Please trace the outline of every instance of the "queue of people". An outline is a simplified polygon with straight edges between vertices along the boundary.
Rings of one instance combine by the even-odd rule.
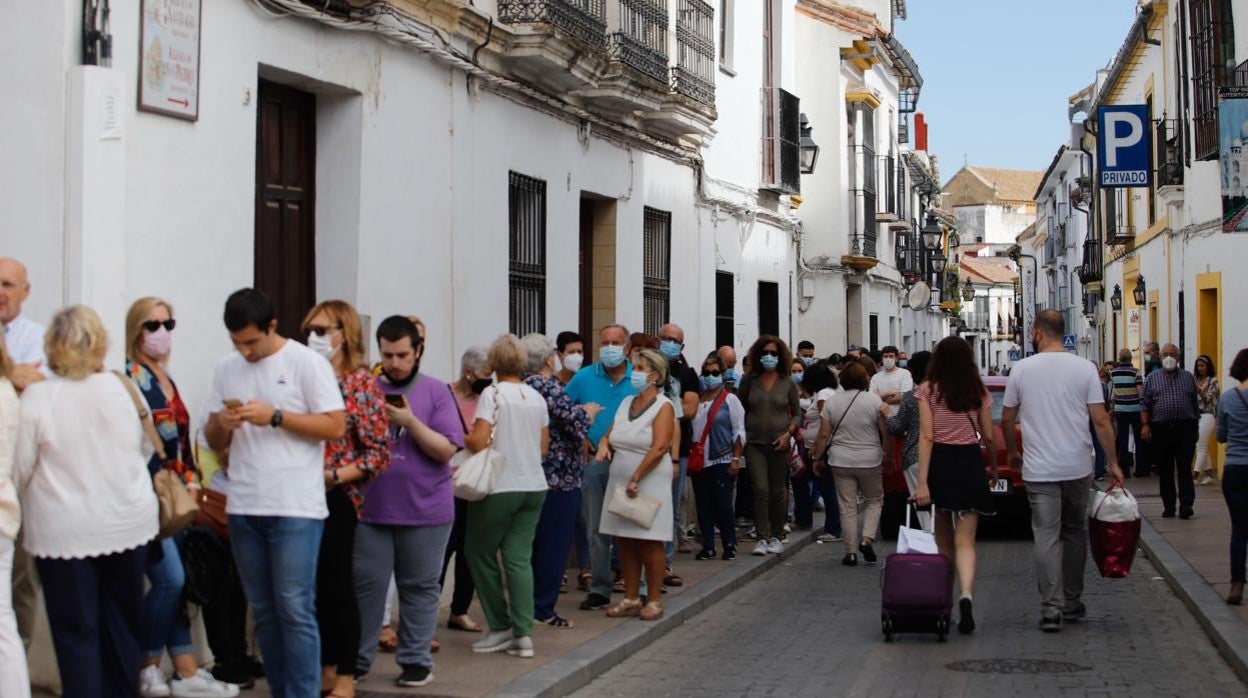
[[[14,581],[0,586],[0,695],[29,695],[23,643],[32,626],[29,589],[40,577],[65,695],[231,697],[263,675],[273,695],[349,697],[389,641],[401,670],[394,683],[415,688],[433,682],[439,597],[451,559],[457,570],[448,629],[481,633],[473,652],[535,657],[534,624],[570,629],[576,622],[555,612],[573,549],[579,557],[582,610],[650,621],[664,616],[664,590],[684,583],[673,567],[685,478],[690,476],[701,547],[694,561],[736,558],[740,517],[752,521],[753,555],[781,554],[789,531],[811,529],[816,505],[827,512],[819,540],[844,544],[843,565],[875,562],[885,472],[900,467],[915,502],[929,507],[940,552],[956,562],[961,633],[973,633],[977,518],[993,513],[989,487],[996,474],[992,404],[966,341],[951,337],[912,357],[887,346],[873,358],[859,348],[821,360],[806,341],[793,353],[778,336],[760,336],[740,362],[733,347],[721,347],[690,365],[682,328],[668,323],[653,338],[612,323],[598,331],[598,361],[586,364],[586,342],[577,334],[505,336],[464,353],[458,378],[449,384],[422,373],[426,329],[416,317],[388,316],[375,329],[378,364],[370,368],[360,314],[344,300],[320,302],[302,321],[303,342],[279,335],[273,302],[257,289],[240,289],[226,300],[223,320],[235,350],[215,366],[201,433],[168,368],[178,322],[171,303],[151,296],[134,302],[125,319],[125,369],[112,375],[104,366],[110,340],[98,315],[85,305],[63,308],[44,329],[20,314],[29,286],[20,263],[0,258],[0,552],[0,572]],[[1125,353],[1104,382],[1097,368],[1062,351],[1062,316],[1044,311],[1031,329],[1039,352],[1011,370],[1002,419],[1009,462],[1022,471],[1032,509],[1042,629],[1051,632],[1087,613],[1081,598],[1094,441],[1104,451],[1106,475],[1121,484],[1125,430],[1137,430],[1136,457],[1145,446],[1160,475],[1166,516],[1192,517],[1192,476],[1212,477],[1197,440],[1210,433],[1229,445],[1222,483],[1232,520],[1230,604],[1242,601],[1248,522],[1248,349],[1229,370],[1238,385],[1220,394],[1212,359],[1201,356],[1194,375],[1179,368],[1174,345],[1157,346],[1159,369],[1141,380]],[[231,562],[201,606],[216,661],[210,670],[197,665],[184,603],[203,535],[210,535]],[[226,501],[224,526],[165,531],[153,483],[170,475],[191,494],[208,489]],[[492,450],[502,465],[488,494],[475,502],[455,498],[453,462]],[[245,607],[251,607],[264,664],[247,654]],[[1020,418],[1030,438],[1021,456],[1012,424]],[[484,627],[468,615],[474,593],[481,605]],[[390,594],[397,593],[399,623],[391,630]],[[905,439],[895,464],[893,438]]]

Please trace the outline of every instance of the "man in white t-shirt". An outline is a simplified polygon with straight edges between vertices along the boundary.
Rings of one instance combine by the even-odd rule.
[[[299,697],[318,695],[321,687],[320,639],[315,611],[315,582],[323,521],[327,514],[324,490],[324,441],[341,438],[345,432],[345,405],[330,363],[305,346],[277,335],[274,307],[268,297],[253,288],[234,292],[226,302],[224,319],[236,351],[217,363],[209,399],[205,437],[217,453],[228,449],[230,491],[227,504],[231,544],[244,589],[255,616],[257,636],[266,664],[271,695]]]
[[[1060,313],[1049,309],[1039,314],[1032,325],[1032,337],[1038,353],[1013,366],[1004,398],[1004,410],[1001,421],[1011,467],[1021,469],[1031,509],[1038,585],[1042,599],[1040,628],[1046,632],[1060,632],[1063,620],[1076,621],[1087,615],[1081,598],[1085,565],[1088,554],[1087,518],[1088,498],[1092,486],[1093,446],[1088,426],[1089,417],[1094,424],[1096,435],[1107,456],[1112,482],[1122,485],[1123,478],[1113,446],[1114,435],[1095,365],[1063,350],[1064,320]],[[1020,413],[1027,449],[1021,456],[1015,436],[1015,422]]]
[[[885,346],[882,351],[882,369],[871,378],[871,391],[878,395],[886,404],[895,405],[900,403],[904,394],[914,389],[914,384],[911,372],[898,366],[898,349],[893,346]]]

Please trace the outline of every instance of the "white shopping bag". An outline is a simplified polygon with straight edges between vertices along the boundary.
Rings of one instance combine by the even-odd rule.
[[[918,520],[917,511],[913,503],[910,503],[907,508],[907,519],[898,530],[898,541],[896,549],[897,553],[907,553],[938,554],[938,548],[932,531],[910,527],[910,515],[913,514]]]
[[[1106,523],[1131,522],[1141,518],[1137,500],[1123,487],[1111,487],[1107,491],[1095,493],[1091,503],[1092,518]]]

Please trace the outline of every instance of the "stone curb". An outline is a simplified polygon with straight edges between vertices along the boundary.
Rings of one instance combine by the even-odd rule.
[[[806,535],[790,534],[790,540],[782,554],[756,558],[742,545],[738,563],[717,573],[677,595],[672,595],[666,600],[664,617],[653,622],[632,621],[627,622],[577,647],[568,653],[517,679],[492,694],[496,698],[518,698],[566,696],[589,684],[592,680],[772,568],[781,564],[811,543],[822,528],[817,520],[814,530]]]
[[[1142,521],[1140,545],[1146,555],[1174,592],[1203,628],[1219,653],[1241,680],[1248,683],[1248,626],[1233,607],[1228,606],[1225,602],[1204,579],[1157,531],[1145,516]]]

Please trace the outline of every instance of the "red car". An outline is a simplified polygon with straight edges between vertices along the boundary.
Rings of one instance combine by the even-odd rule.
[[[992,415],[994,426],[994,445],[998,476],[998,480],[993,491],[999,517],[991,517],[1015,523],[1026,523],[1029,519],[1029,508],[1021,472],[1012,468],[1008,462],[1004,439],[1000,424],[1003,408],[1004,394],[1008,378],[1000,376],[987,376],[983,380],[993,400]],[[909,496],[907,485],[900,468],[903,438],[895,438],[894,443],[894,466],[883,473],[885,501],[881,524],[884,537],[893,537],[905,514],[906,502]],[[1020,454],[1022,450],[1021,429],[1016,422],[1015,432]]]

